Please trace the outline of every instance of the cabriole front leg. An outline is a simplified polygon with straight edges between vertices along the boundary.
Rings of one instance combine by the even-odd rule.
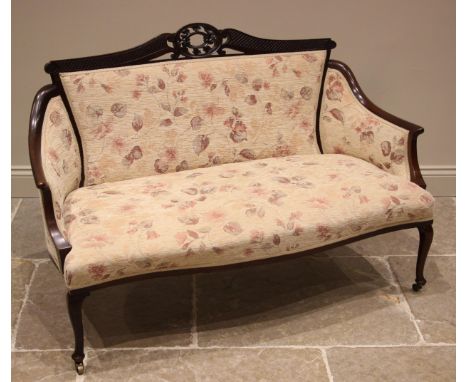
[[[84,335],[82,317],[82,304],[85,297],[89,295],[89,292],[85,291],[69,291],[67,294],[67,301],[68,311],[74,334],[75,340],[75,346],[74,351],[72,355],[72,359],[74,360],[77,373],[81,375],[84,373],[84,366],[83,361],[85,357],[84,350]]]
[[[424,268],[427,257],[433,238],[433,230],[432,223],[429,223],[418,226],[420,241],[419,245],[417,261],[416,270],[416,278],[415,282],[412,287],[414,291],[418,291],[426,284],[426,280],[424,277]]]

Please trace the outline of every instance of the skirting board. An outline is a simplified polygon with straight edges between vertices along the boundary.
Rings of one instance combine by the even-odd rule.
[[[421,170],[424,178],[428,186],[428,190],[435,196],[456,196],[456,170],[455,166],[422,166]],[[39,196],[38,190],[36,189],[33,178],[31,169],[29,166],[21,165],[12,166],[11,172],[12,182],[12,197],[35,197]]]

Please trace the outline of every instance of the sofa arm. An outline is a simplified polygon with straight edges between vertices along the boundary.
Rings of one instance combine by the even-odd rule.
[[[319,143],[323,153],[342,153],[368,161],[387,172],[405,177],[425,189],[426,185],[421,175],[417,157],[417,138],[424,130],[423,128],[403,120],[384,111],[371,102],[363,92],[349,67],[341,62],[330,59],[324,85],[319,127]]]
[[[69,193],[80,186],[81,174],[81,162],[78,144],[66,109],[55,85],[48,85],[39,90],[34,100],[30,117],[29,136],[29,151],[31,164],[35,182],[41,194],[47,246],[49,252],[59,269],[63,269],[63,262],[71,247],[66,239],[66,235],[63,208],[64,200]]]

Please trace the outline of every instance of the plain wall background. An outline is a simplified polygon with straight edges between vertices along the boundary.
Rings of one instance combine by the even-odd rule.
[[[331,37],[339,44],[330,57],[346,62],[351,67],[363,89],[370,99],[385,110],[402,118],[425,127],[426,131],[419,139],[419,152],[420,164],[429,171],[455,169],[455,0],[316,0],[264,1],[242,0],[227,1],[217,0],[189,1],[121,0],[82,0],[78,1],[46,0],[37,1],[13,0],[12,5],[12,169],[29,167],[27,143],[29,113],[35,91],[51,81],[42,68],[48,60],[107,53],[132,47],[146,41],[163,32],[174,32],[180,27],[191,22],[207,22],[220,29],[231,27],[259,37],[285,39]]]

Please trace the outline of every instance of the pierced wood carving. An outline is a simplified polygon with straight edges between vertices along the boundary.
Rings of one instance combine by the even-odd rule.
[[[188,58],[205,57],[210,55],[216,52],[221,55],[225,53],[223,49],[219,49],[222,47],[223,38],[221,33],[217,28],[205,23],[193,23],[180,28],[175,34],[168,39],[172,42],[174,51],[171,58],[177,58],[180,54]]]

